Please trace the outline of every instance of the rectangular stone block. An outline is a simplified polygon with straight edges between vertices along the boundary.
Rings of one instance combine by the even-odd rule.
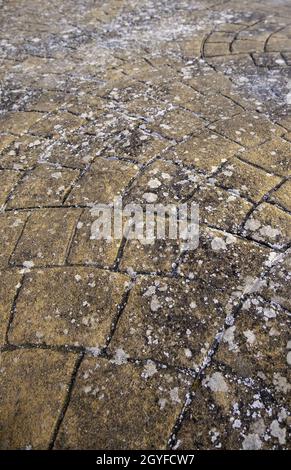
[[[79,209],[46,209],[33,211],[30,216],[11,259],[11,265],[22,265],[28,267],[49,265],[53,264],[58,265],[64,263],[68,252],[74,228],[79,216],[81,212]]]
[[[71,399],[55,445],[55,449],[106,449],[110,450],[129,449],[166,449],[169,436],[181,409],[187,392],[190,386],[190,381],[188,377],[176,372],[156,367],[154,363],[149,360],[144,366],[125,362],[127,361],[121,354],[111,361],[87,357],[81,365]]]
[[[15,313],[9,336],[10,341],[15,344],[31,343],[38,344],[82,346],[96,348],[104,346],[106,339],[110,332],[111,324],[117,313],[117,307],[121,303],[123,294],[128,286],[129,278],[125,275],[92,268],[74,267],[65,267],[42,270],[36,270],[27,274],[17,301]]]

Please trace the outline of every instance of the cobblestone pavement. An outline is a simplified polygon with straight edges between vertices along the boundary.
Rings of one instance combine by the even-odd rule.
[[[0,448],[195,449],[281,449],[289,447],[290,408],[290,284],[291,182],[291,114],[291,28],[291,5],[289,0],[183,0],[57,0],[0,1],[1,28],[0,69],[1,86],[0,147],[0,348]],[[96,203],[109,203],[119,194],[127,201],[198,202],[200,206],[200,243],[198,249],[183,253],[174,241],[158,241],[148,247],[129,240],[107,242],[90,237]]]

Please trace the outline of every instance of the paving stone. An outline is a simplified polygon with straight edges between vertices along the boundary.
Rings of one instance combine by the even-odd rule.
[[[79,171],[70,169],[66,169],[56,168],[45,165],[39,165],[32,171],[27,174],[21,181],[13,193],[7,206],[14,209],[19,208],[29,208],[53,205],[61,205],[64,198],[68,193],[79,175]]]
[[[24,135],[19,137],[15,137],[13,143],[9,147],[3,154],[0,159],[0,167],[7,168],[15,170],[25,170],[34,167],[41,157],[44,155],[47,144],[48,146],[48,141],[44,139],[38,139],[37,137],[33,137],[29,135]]]
[[[204,46],[204,53],[206,57],[224,56],[230,54],[230,48],[229,50],[230,45],[229,42],[221,42],[217,43],[213,42],[209,43],[207,42]]]
[[[200,56],[201,46],[201,41],[200,39],[192,38],[194,39],[180,41],[179,44],[183,57],[184,57],[188,60],[190,60],[194,58],[194,57],[198,57]]]
[[[242,114],[229,119],[225,119],[217,124],[213,124],[210,128],[222,133],[225,136],[246,147],[253,147],[263,142],[267,139],[271,139],[273,136],[280,135],[281,131],[276,125],[265,119],[254,114],[252,115]]]
[[[175,139],[179,140],[190,134],[198,133],[205,125],[204,121],[193,114],[191,112],[179,109],[175,109],[168,112],[159,120],[151,126],[151,130],[160,132],[161,135],[171,139]]]
[[[7,212],[5,213],[0,213],[0,244],[1,248],[0,253],[0,269],[7,267],[11,255],[23,230],[28,214],[24,213],[19,213]]]
[[[139,96],[130,100],[125,102],[124,105],[126,112],[136,118],[140,118],[143,117],[143,119],[151,118],[151,116],[155,116],[166,111],[167,107],[167,102],[161,102],[153,98],[145,96]],[[129,146],[127,150],[134,150],[135,146]],[[114,137],[118,141],[120,137],[118,135]],[[126,129],[125,132],[128,136],[128,129]],[[137,128],[133,129],[135,135]],[[146,77],[142,77],[143,80]]]
[[[11,133],[16,135],[20,135],[27,132],[33,125],[42,118],[42,114],[35,112],[12,112],[2,117],[0,121],[0,132]]]
[[[231,294],[233,301],[239,299],[243,293],[249,292],[255,285],[257,279],[269,264],[272,255],[269,249],[231,234],[220,231],[207,228],[203,229],[200,226],[200,236],[198,248],[185,254],[181,261],[180,269],[180,273],[191,279],[199,278],[206,282],[207,285],[222,289],[227,297]]]
[[[240,149],[239,145],[226,139],[223,137],[208,131],[203,131],[199,136],[191,138],[188,140],[176,146],[165,154],[166,158],[172,159],[178,162],[193,166],[200,170],[208,172],[215,171],[217,167],[235,154]]]
[[[83,125],[86,121],[80,117],[70,113],[66,112],[59,112],[56,114],[52,114],[46,117],[32,126],[30,128],[30,132],[35,135],[44,137],[48,136],[55,137],[62,136],[64,133],[72,131],[79,127]]]
[[[189,77],[187,76],[185,77],[186,83],[196,90],[203,94],[206,93],[209,95],[211,94],[216,95],[219,93],[229,93],[233,88],[232,84],[228,77],[224,74],[216,71],[214,72],[212,68],[209,68],[209,70],[199,73]]]
[[[80,114],[80,110],[82,110],[82,117],[90,119],[98,118],[106,110],[107,104],[106,100],[103,99],[98,96],[84,93],[85,94],[74,94],[67,98],[63,106],[64,109],[69,111],[72,113]]]
[[[211,184],[209,184],[200,187],[189,201],[197,203],[199,207],[199,219],[201,223],[207,224],[215,227],[219,229],[233,232],[237,232],[241,224],[253,206],[250,202],[233,193],[217,187]]]
[[[173,270],[176,262],[181,252],[181,245],[178,240],[164,239],[156,239],[151,243],[143,243],[142,241],[129,239],[125,245],[120,263],[120,269],[125,270],[129,272],[166,273],[170,274]],[[138,252],[138,258],[136,255]]]
[[[252,55],[256,64],[256,65],[266,67],[275,67],[279,68],[287,66],[286,65],[286,64],[280,53],[262,53],[256,54],[258,53],[253,53]]]
[[[237,114],[241,111],[241,108],[228,98],[220,94],[213,95],[212,93],[208,94],[202,94],[179,82],[175,82],[166,86],[166,91],[165,98],[168,99],[171,104],[179,106],[191,111],[200,117],[206,119],[210,122]]]
[[[276,31],[276,25],[274,24],[266,24],[266,22],[263,26],[262,23],[259,28],[258,28],[256,24],[253,26],[243,29],[239,32],[237,36],[239,40],[249,40],[254,41],[265,42],[269,39],[270,34]]]
[[[254,63],[249,53],[238,53],[236,54],[231,54],[220,56],[215,56],[207,58],[208,63],[212,65],[218,72],[226,72],[230,76],[234,74],[234,73],[240,75],[240,74],[244,75],[246,74],[251,76],[257,73],[257,68]]]
[[[158,160],[144,170],[138,179],[137,178],[131,187],[130,192],[123,202],[128,203],[144,204],[148,203],[163,204],[178,204],[189,198],[199,183],[203,180],[201,175],[197,174],[197,171],[188,169],[167,161]]]
[[[266,243],[272,247],[282,249],[290,243],[291,225],[291,215],[272,204],[262,203],[257,208],[251,215],[251,217],[245,222],[245,231],[252,239]]]
[[[232,51],[235,53],[242,53],[259,52],[264,50],[264,42],[262,41],[252,40],[248,39],[240,40],[238,39],[233,42],[232,47]]]
[[[240,311],[238,317],[233,325],[226,329],[223,337],[217,352],[216,359],[230,367],[240,376],[252,378],[255,380],[262,379],[267,386],[275,389],[274,393],[281,397],[280,401],[288,402],[288,390],[291,389],[291,383],[288,387],[288,376],[290,380],[290,372],[288,362],[288,342],[290,339],[290,319],[287,313],[277,304],[269,302],[258,296],[252,296],[244,302]]]
[[[0,385],[1,404],[0,435],[1,449],[47,449],[49,445],[65,400],[76,360],[76,355],[67,353],[65,354],[47,350],[24,350],[1,352],[0,357],[1,376]]]
[[[186,103],[185,108],[189,109],[203,118],[211,122],[238,114],[242,109],[231,100],[224,96],[218,94],[214,96],[210,94],[209,96],[200,96],[199,99],[195,99],[192,103]]]
[[[195,388],[195,394],[188,414],[177,435],[177,441],[181,450],[186,449],[223,449],[232,450],[286,449],[288,445],[289,432],[288,428],[289,412],[285,407],[277,403],[267,387],[260,387],[247,378],[243,379],[224,369],[213,366],[207,369],[202,379],[202,383],[198,383]]]
[[[267,278],[262,282],[260,287],[260,291],[264,297],[274,302],[279,304],[290,311],[291,311],[290,285],[291,275],[291,261],[290,250],[287,250],[281,258],[275,265],[271,270]]]
[[[5,339],[6,333],[8,326],[10,317],[10,313],[13,306],[13,302],[19,286],[22,276],[19,272],[4,270],[0,272],[0,334],[0,344],[1,346],[5,344]]]
[[[79,169],[83,169],[94,160],[94,158],[100,154],[104,148],[105,144],[91,136],[89,136],[80,132],[70,133],[70,137],[58,140],[46,151],[46,161],[58,165],[68,168]]]
[[[9,170],[0,170],[0,207],[4,205],[7,199],[17,182],[21,177],[21,176],[20,172]]]
[[[123,293],[128,285],[128,276],[88,267],[63,267],[46,270],[36,270],[26,275],[22,288],[17,300],[15,313],[9,336],[9,341],[14,344],[21,344],[26,343],[83,346],[95,349],[104,345],[117,311],[117,306],[121,303]]]
[[[273,139],[261,145],[255,149],[251,149],[246,151],[242,153],[243,158],[261,167],[267,171],[270,171],[282,176],[291,174],[291,166],[289,157],[291,148],[291,144],[284,140],[279,138],[271,138]]]
[[[136,165],[115,159],[107,159],[99,157],[94,163],[89,170],[74,187],[67,200],[67,204],[82,204],[91,205],[103,203],[106,204],[112,204],[115,197],[122,196],[123,192],[127,187],[130,182],[138,173],[138,168]]]
[[[207,40],[208,43],[219,43],[230,42],[234,39],[235,35],[233,31],[215,31],[211,33]]]
[[[267,51],[290,51],[291,47],[290,46],[290,38],[286,38],[288,37],[274,35],[268,42],[267,45]]]
[[[288,180],[280,186],[277,190],[273,192],[271,196],[271,200],[283,207],[285,209],[291,212],[291,180]]]
[[[155,360],[178,367],[186,367],[197,369],[202,363],[212,345],[218,330],[222,327],[225,318],[224,303],[221,293],[209,289],[202,283],[182,279],[178,280],[165,278],[145,277],[141,276],[138,280],[131,293],[124,311],[119,321],[110,346],[111,351],[122,349],[131,357]]]
[[[115,360],[111,362],[105,359],[86,358],[80,367],[70,403],[60,430],[55,447],[65,449],[166,449],[168,436],[179,414],[184,398],[189,387],[189,379],[176,372],[156,368],[154,363],[149,363],[143,367],[125,362],[124,355],[117,355]]]
[[[140,133],[135,129],[131,132],[127,130],[122,133],[112,137],[110,140],[105,152],[106,156],[125,158],[134,161],[134,162],[145,163],[149,162],[150,160],[163,154],[169,146],[169,141],[150,136],[144,133]]]
[[[68,259],[69,263],[76,264],[92,264],[96,263],[104,267],[112,267],[114,264],[117,257],[121,239],[111,240],[98,239],[98,238],[95,226],[100,215],[98,209],[97,211],[93,208],[84,210],[76,226],[76,232],[73,238],[71,247]],[[113,230],[114,228],[112,220],[112,235],[114,234]]]
[[[280,54],[284,59],[287,65],[290,66],[291,64],[291,51],[287,52],[284,52]]]
[[[128,118],[125,113],[119,113],[115,111],[105,113],[97,120],[87,120],[82,126],[80,130],[86,134],[94,136],[98,139],[104,139],[105,134],[107,138],[130,129],[134,129],[140,125],[144,125],[144,121],[140,115],[138,118]]]
[[[63,264],[65,260],[75,225],[80,214],[80,210],[54,209],[46,209],[36,211],[31,214],[11,259],[11,264],[22,265],[25,267]]]
[[[3,150],[5,150],[15,139],[15,137],[11,135],[3,135],[1,136],[0,147],[0,154],[2,154]]]
[[[64,101],[64,97],[63,93],[58,93],[57,94],[55,90],[53,91],[49,91],[43,92],[34,100],[27,105],[26,108],[28,111],[47,112],[52,112],[57,110],[63,102]]]
[[[243,24],[241,23],[233,23],[229,22],[231,23],[224,23],[216,25],[215,30],[215,31],[228,32],[237,32],[242,29],[243,29]],[[213,34],[215,34],[214,32]]]
[[[223,168],[215,178],[216,182],[226,188],[242,196],[250,199],[255,202],[258,202],[263,196],[280,183],[281,179],[278,177],[259,169],[235,158],[228,164],[223,167]]]
[[[285,128],[291,131],[291,118],[288,113],[286,113],[278,120],[278,124],[279,124]]]

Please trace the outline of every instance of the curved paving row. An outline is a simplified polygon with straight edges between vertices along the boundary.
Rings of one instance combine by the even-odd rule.
[[[1,113],[0,118],[0,448],[113,449],[290,449],[290,305],[291,159],[291,9],[289,1],[211,0],[160,1],[110,0],[105,1],[83,0],[74,1],[4,0],[0,2],[1,29],[0,40]],[[99,241],[90,236],[97,203],[111,203],[115,196],[122,196],[124,202],[198,203],[200,208],[200,242],[197,250],[185,251],[173,240],[157,241],[152,245],[142,245],[134,240]]]

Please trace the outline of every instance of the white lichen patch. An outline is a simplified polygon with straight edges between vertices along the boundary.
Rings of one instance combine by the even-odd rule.
[[[270,431],[271,435],[277,438],[280,444],[282,444],[282,445],[286,443],[286,428],[282,428],[277,420],[273,420],[270,426]]]
[[[153,361],[150,360],[149,359],[143,369],[142,376],[143,378],[147,378],[151,377],[158,372],[156,365]]]
[[[121,365],[127,363],[127,362],[129,355],[121,348],[117,348],[119,349],[116,349],[114,357],[111,360],[111,362],[117,365]]]
[[[260,438],[257,434],[251,434],[253,433],[246,435],[242,443],[242,448],[245,450],[260,450],[262,447],[262,442]]]
[[[211,248],[215,251],[217,251],[226,250],[227,248],[226,242],[221,238],[219,237],[214,237],[211,242]]]
[[[228,391],[228,386],[225,380],[223,375],[219,372],[214,372],[211,376],[207,376],[203,381],[203,385],[209,388],[214,392],[222,392],[224,393]]]

